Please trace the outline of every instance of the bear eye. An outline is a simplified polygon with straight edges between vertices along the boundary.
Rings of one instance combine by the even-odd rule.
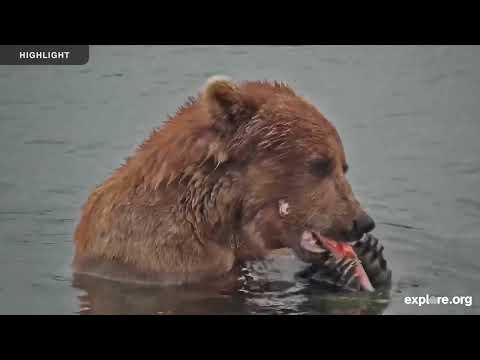
[[[332,164],[334,163],[331,160],[327,159],[314,159],[309,162],[309,164],[310,172],[314,175],[319,177],[323,177],[329,175],[333,168]]]

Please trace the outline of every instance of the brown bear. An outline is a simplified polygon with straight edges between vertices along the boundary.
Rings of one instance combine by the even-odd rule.
[[[374,222],[364,211],[355,197],[346,176],[348,166],[341,140],[335,128],[316,108],[284,83],[261,81],[234,82],[227,77],[212,77],[196,98],[192,98],[148,138],[127,161],[90,195],[83,209],[81,219],[75,231],[75,253],[73,265],[76,272],[140,279],[171,284],[189,283],[221,277],[246,260],[263,258],[276,249],[289,248],[302,260],[309,263],[315,262],[316,256],[325,250],[324,242],[340,245],[357,240],[374,228]]]

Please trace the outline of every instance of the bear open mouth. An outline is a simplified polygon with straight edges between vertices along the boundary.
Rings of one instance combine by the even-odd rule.
[[[370,292],[375,290],[364,268],[353,247],[348,243],[336,241],[313,231],[303,231],[301,242],[301,247],[308,252],[326,256],[320,256],[327,262],[332,262],[339,271],[341,276],[345,278],[346,284],[348,287],[348,283],[356,279],[359,283],[362,289]]]

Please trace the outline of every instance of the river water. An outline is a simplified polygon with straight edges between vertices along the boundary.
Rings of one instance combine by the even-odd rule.
[[[480,314],[480,169],[480,47],[474,46],[91,46],[90,63],[80,66],[0,66],[0,314],[90,314],[94,313],[159,314]],[[71,273],[72,235],[82,205],[91,190],[117,168],[144,138],[191,95],[195,95],[206,79],[213,74],[226,74],[237,80],[256,79],[284,80],[316,105],[334,123],[342,137],[351,168],[348,176],[355,192],[377,223],[374,234],[381,239],[393,274],[392,290],[388,293],[374,296],[335,294],[297,280],[294,274],[305,266],[300,261],[289,257],[249,264],[245,284],[236,291],[215,291],[204,289],[142,287],[95,279],[75,279]],[[426,296],[472,296],[472,305],[427,305],[405,304],[405,297]]]

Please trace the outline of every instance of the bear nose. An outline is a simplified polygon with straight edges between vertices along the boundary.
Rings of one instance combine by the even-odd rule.
[[[354,231],[361,235],[362,235],[371,231],[375,228],[375,223],[373,219],[368,215],[366,213],[362,213],[354,220],[353,225]]]

